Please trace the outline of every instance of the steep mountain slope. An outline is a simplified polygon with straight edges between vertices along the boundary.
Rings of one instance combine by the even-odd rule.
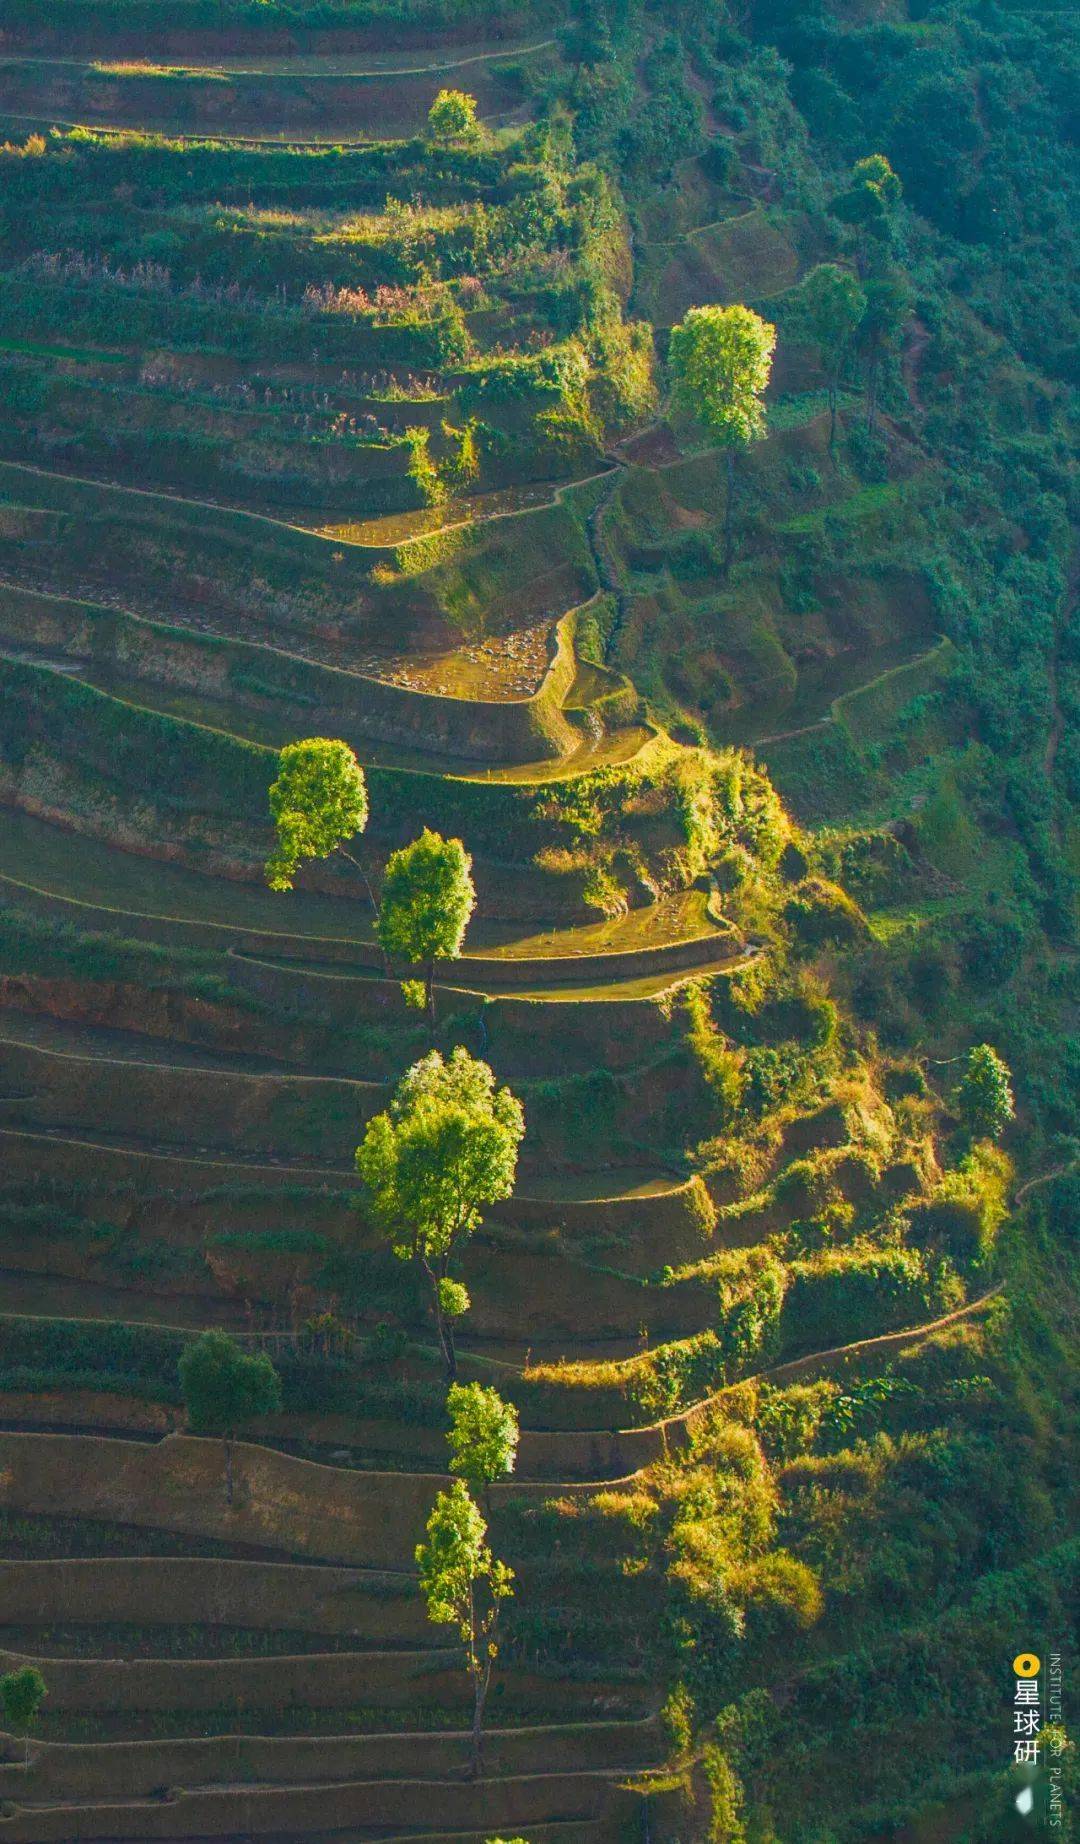
[[[1032,1819],[1014,1816],[1011,1658],[1067,1648],[1077,1209],[1075,583],[1069,521],[1067,16],[1048,8],[753,6],[739,19],[710,4],[540,6],[174,0],[0,0],[0,800],[0,1441],[1,1663],[39,1662],[49,1690],[39,1725],[0,1765],[0,1833],[14,1839],[650,1840],[814,1844],[1056,1836],[1043,1758]],[[525,1104],[519,1182],[468,1247],[461,1375],[497,1385],[522,1419],[517,1472],[490,1492],[491,1540],[517,1573],[482,1782],[468,1777],[468,1691],[454,1632],[426,1624],[413,1555],[446,1468],[446,1394],[421,1285],[369,1220],[353,1157],[364,1124],[431,1044],[482,1054]],[[725,459],[691,418],[667,413],[667,334],[697,302],[746,302],[779,328],[765,437],[740,459],[731,568],[724,560]],[[465,841],[479,901],[462,956],[440,968],[431,1031],[379,951],[365,881],[425,825]],[[340,736],[364,763],[371,803],[363,865],[313,864],[288,894],[267,889],[268,791],[284,742]],[[274,1357],[284,1404],[247,1430],[226,1501],[219,1444],[185,1433],[177,1359],[207,1327]],[[989,1040],[1012,1068],[1019,1118],[1003,1137],[972,1122],[957,1086],[970,1048]],[[859,279],[867,313],[839,354],[816,336],[804,279],[827,262]],[[427,113],[447,84],[476,97],[478,131],[440,138]],[[856,163],[880,152],[894,178],[879,196]]]

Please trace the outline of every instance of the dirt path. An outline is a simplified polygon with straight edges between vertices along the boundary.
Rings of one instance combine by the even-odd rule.
[[[932,1335],[981,1312],[1003,1289],[1000,1283],[976,1299],[935,1320],[801,1356],[729,1384],[676,1415],[654,1424],[620,1430],[616,1434],[630,1441],[656,1436],[665,1452],[672,1441],[677,1445],[689,1438],[694,1423],[740,1389],[763,1383],[783,1385],[817,1368],[849,1363],[870,1354],[884,1355]],[[566,1431],[567,1439],[575,1442],[592,1439],[599,1442],[611,1437],[611,1430],[574,1430]],[[545,1431],[546,1440],[558,1439],[559,1430]],[[594,1483],[607,1489],[614,1483],[609,1480]]]
[[[1065,1162],[1027,1180],[1013,1195],[1012,1202],[1014,1207],[1018,1205],[1033,1191],[1075,1170],[1080,1162],[1074,1160]]]
[[[399,550],[412,541],[423,541],[465,528],[477,530],[501,520],[522,517],[561,504],[567,494],[583,486],[608,477],[612,470],[610,465],[578,478],[553,484],[550,494],[527,506],[516,506],[487,513],[478,518],[463,508],[463,516],[417,533],[415,539],[371,543],[349,538],[336,529],[332,537],[324,530],[230,503],[202,499],[158,489],[141,488],[126,483],[43,468],[29,463],[13,462],[5,464],[20,472],[46,480],[65,482],[98,490],[199,509],[298,533],[328,548],[339,548],[343,545],[359,551]]]
[[[152,80],[159,71],[198,78],[203,75],[258,76],[285,79],[307,76],[390,79],[430,75],[459,70],[477,64],[528,57],[555,46],[558,41],[551,37],[525,45],[509,45],[460,57],[433,56],[427,63],[402,65],[391,62],[354,66],[347,56],[307,56],[255,59],[242,63],[219,60],[148,63],[142,68],[143,60],[133,60],[130,72],[122,59],[103,61],[85,58],[40,57],[29,54],[5,54],[4,64],[34,68],[79,70],[99,76],[133,76],[137,81]]]

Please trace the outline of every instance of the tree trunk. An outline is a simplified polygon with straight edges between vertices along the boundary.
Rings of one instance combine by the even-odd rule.
[[[484,1743],[483,1726],[484,1713],[491,1675],[490,1661],[483,1668],[476,1676],[474,1682],[474,1706],[471,1745],[471,1764],[472,1778],[477,1781],[483,1777],[483,1747]]]
[[[435,965],[434,960],[430,960],[427,964],[426,977],[426,1000],[431,1031],[434,1033],[436,1026],[434,979]]]
[[[226,1496],[227,1505],[231,1507],[234,1499],[233,1458],[233,1437],[230,1433],[224,1440]]]
[[[830,376],[828,396],[830,419],[829,442],[830,453],[834,451],[836,428],[838,380],[837,374]]]
[[[370,878],[363,860],[346,851],[341,846],[337,848],[341,854],[358,872],[364,885],[376,924],[378,923],[378,904]],[[385,948],[381,948],[384,975],[389,978],[391,970],[390,957]]]
[[[456,1379],[456,1353],[452,1328],[443,1311],[439,1290],[440,1278],[427,1262],[422,1264],[431,1289],[432,1311],[437,1340],[444,1364],[447,1383],[453,1383]]]
[[[878,362],[876,355],[871,360],[868,370],[867,381],[867,417],[866,424],[867,434],[874,434],[877,402]]]
[[[724,545],[723,572],[725,576],[729,573],[733,554],[733,513],[735,478],[735,457],[733,447],[729,446],[726,452],[726,496],[724,530]]]

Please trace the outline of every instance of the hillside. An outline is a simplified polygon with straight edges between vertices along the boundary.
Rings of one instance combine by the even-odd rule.
[[[1076,1263],[1080,1200],[1080,729],[1075,503],[1076,19],[1052,4],[897,0],[655,0],[0,0],[0,1556],[0,1675],[39,1669],[46,1696],[24,1723],[0,1688],[0,1840],[263,1844],[990,1844],[1075,1835],[1076,1751],[1047,1691],[1075,1611]],[[465,1628],[428,1618],[422,1545],[450,1485],[449,1322],[460,1384],[481,1384],[520,1428],[515,1459],[468,1480],[495,1556],[510,1566],[477,1777]],[[402,1167],[396,1219],[358,1151],[462,1102],[437,1086],[478,1057],[522,1106],[525,1135],[440,1268],[417,1255],[422,1193]],[[770,372],[737,445],[679,379],[689,309],[742,306],[776,332]],[[425,828],[465,846],[476,896],[450,951],[404,951],[385,923],[404,852]],[[362,772],[359,818],[273,875],[299,814],[272,806],[292,742],[334,738]],[[261,1362],[275,1389],[219,1425],[194,1407],[190,1367],[207,1348]],[[1044,1737],[1030,1766],[1014,1756],[1014,1657],[1043,1660]]]

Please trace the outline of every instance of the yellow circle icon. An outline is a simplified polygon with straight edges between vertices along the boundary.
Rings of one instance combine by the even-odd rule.
[[[1029,1653],[1021,1653],[1013,1660],[1013,1668],[1017,1677],[1023,1679],[1031,1679],[1037,1677],[1040,1669],[1040,1660],[1036,1655]]]

